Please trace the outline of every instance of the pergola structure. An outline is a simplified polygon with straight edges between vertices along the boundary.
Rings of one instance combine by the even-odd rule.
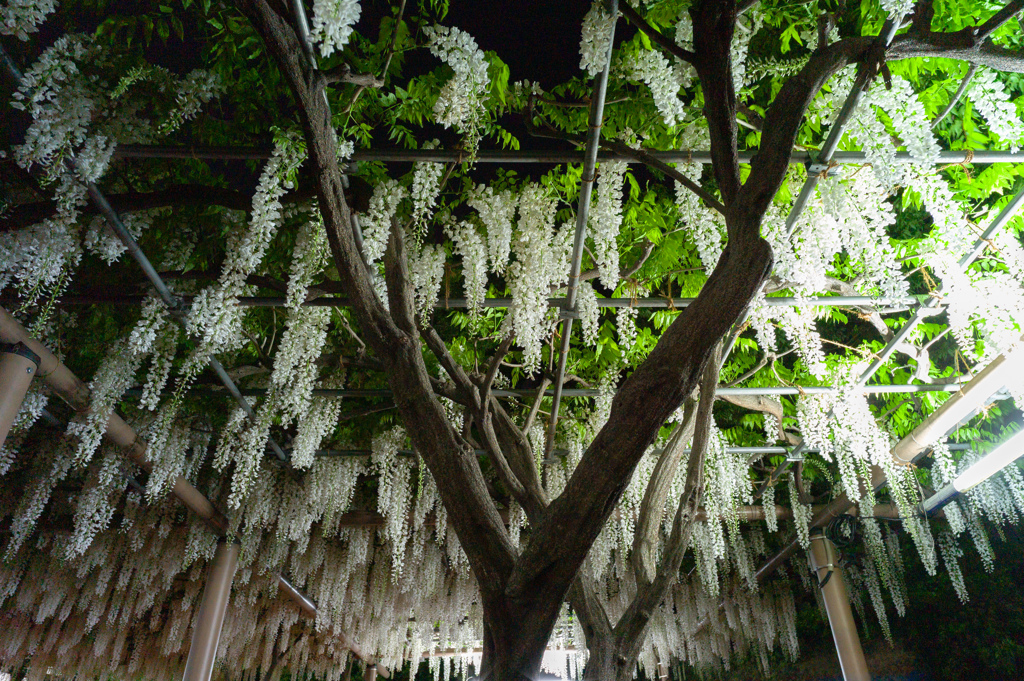
[[[618,160],[671,170],[669,163],[711,163],[710,151],[629,152],[628,148],[602,152],[601,128],[612,53],[610,46],[603,70],[597,75],[590,103],[587,140],[583,152],[477,152],[476,163],[583,163],[566,294],[549,300],[561,318],[560,347],[550,390],[488,388],[494,397],[553,397],[544,454],[547,459],[563,453],[554,446],[562,398],[599,396],[600,390],[565,388],[573,324],[579,316],[578,291],[586,247],[588,216],[598,160]],[[1007,384],[1019,378],[1021,358],[1002,354],[965,382],[872,385],[873,376],[922,321],[944,311],[941,290],[930,295],[880,299],[867,296],[767,297],[767,305],[867,307],[915,311],[847,390],[869,393],[953,392],[953,396],[893,448],[892,457],[902,464],[915,463],[930,452],[925,444],[950,435],[992,400],[1005,398]],[[174,495],[221,539],[209,572],[185,670],[185,681],[209,681],[238,556],[228,517],[180,475],[171,489]],[[5,310],[0,310],[0,339],[9,344],[0,364],[0,444],[17,414],[32,378],[37,375],[78,413],[89,410],[89,389],[61,361]],[[831,540],[821,533],[813,536],[808,556],[824,597],[845,679],[858,681],[870,678],[854,625],[841,567]],[[790,237],[817,184],[847,164],[864,164],[863,153],[837,151],[845,127],[872,78],[870,69],[863,67],[818,153],[794,154],[789,162],[807,165],[807,179],[785,223]],[[174,293],[146,255],[116,209],[95,182],[85,182],[91,202],[127,250],[177,323],[184,325],[190,300]],[[217,159],[266,159],[270,153],[268,149],[131,146],[117,148],[118,158]],[[352,162],[462,162],[461,151],[355,151]],[[966,270],[1019,211],[1024,203],[1024,189],[1005,206],[958,264]],[[106,426],[106,434],[142,468],[147,468],[146,442],[116,413]],[[785,460],[771,471],[759,490],[771,487],[808,450],[802,439],[786,447],[734,447],[733,453],[785,455]],[[835,386],[778,386],[754,387],[720,386],[717,396],[743,396],[832,394],[841,390]],[[266,390],[241,388],[212,354],[207,361],[223,388],[252,420],[258,417],[248,398],[264,394]],[[680,309],[694,301],[690,298],[600,298],[600,307]],[[1020,151],[942,152],[939,163],[1020,162]],[[140,304],[142,298],[129,295],[70,295],[57,299],[57,305]],[[814,506],[810,529],[819,529],[855,505],[844,495],[826,504]],[[279,573],[275,581],[307,617],[316,619],[317,605]],[[316,387],[312,395],[335,397],[389,397],[393,391]],[[801,547],[795,538],[755,572],[757,581],[764,579]],[[342,644],[368,665],[370,677],[389,673],[372,655],[342,633]],[[876,41],[883,52],[903,23],[903,16],[888,19]],[[303,302],[308,307],[347,307],[351,302],[342,296],[320,295]],[[625,3],[618,8],[654,42],[664,40]],[[284,298],[239,297],[239,306],[264,307],[284,306]],[[384,524],[383,517],[355,512],[344,521],[361,527]],[[302,1],[293,4],[307,53],[312,54]],[[267,452],[283,463],[289,459],[289,449],[270,437]],[[763,519],[766,512],[761,506],[744,506],[737,511],[743,520]],[[318,450],[320,456],[366,456],[369,450]],[[876,492],[886,484],[885,472],[876,465],[870,473]],[[467,300],[451,298],[435,304],[440,309],[468,307]],[[742,331],[742,319],[726,344],[722,364]],[[875,514],[900,517],[895,505],[877,505]],[[488,298],[484,307],[510,307],[510,298]],[[5,53],[3,62],[14,80],[22,76]],[[926,500],[925,511],[937,511],[952,492],[946,492],[942,502]],[[794,513],[781,505],[773,512],[778,519]],[[65,159],[69,172],[76,172],[73,159]],[[910,153],[902,153],[901,160],[912,160]]]

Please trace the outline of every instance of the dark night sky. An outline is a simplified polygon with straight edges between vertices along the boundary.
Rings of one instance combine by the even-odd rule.
[[[591,6],[590,0],[526,0],[519,2],[492,2],[485,0],[452,0],[449,13],[444,22],[467,31],[476,38],[482,49],[495,51],[512,69],[511,79],[539,81],[543,87],[548,88],[580,74],[578,51],[582,19]]]

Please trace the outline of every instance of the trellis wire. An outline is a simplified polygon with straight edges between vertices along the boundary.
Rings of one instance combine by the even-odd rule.
[[[841,389],[829,386],[767,386],[765,387],[720,387],[715,394],[719,396],[792,396],[816,394],[831,394]],[[865,394],[893,394],[935,392],[956,393],[962,388],[962,383],[867,385],[859,389]],[[312,394],[323,397],[376,398],[391,397],[394,391],[386,389],[314,388]],[[537,392],[536,388],[513,389],[495,389],[490,390],[492,394],[499,397],[527,397],[536,396]],[[600,393],[599,389],[586,388],[564,388],[562,394],[566,397],[597,397]],[[263,396],[268,391],[264,388],[242,388],[239,392],[245,396]],[[130,389],[124,395],[131,397],[141,396],[142,389]],[[196,386],[192,390],[210,392],[218,390],[210,386]],[[543,397],[553,397],[554,391],[550,389],[543,393]]]
[[[891,298],[879,298],[868,296],[818,296],[801,298],[793,297],[765,298],[768,307],[813,307],[874,306],[884,310],[900,310],[920,305],[928,296],[907,296]],[[692,297],[678,298],[649,297],[645,298],[597,298],[598,308],[625,308],[670,309],[687,307],[697,299]],[[103,294],[66,295],[57,300],[57,305],[70,306],[96,304],[141,305],[146,298],[141,295]],[[244,307],[285,307],[286,299],[282,296],[253,296],[237,298],[237,305]],[[338,296],[320,296],[303,301],[302,306],[315,307],[346,307],[350,305],[349,298]],[[449,298],[435,303],[435,309],[465,309],[470,307],[466,298]],[[512,306],[512,298],[485,298],[481,307],[492,308],[507,308]],[[550,298],[547,303],[552,307],[565,307],[565,298]],[[184,302],[190,301],[193,296],[179,295],[178,299]]]
[[[129,159],[245,160],[261,160],[269,158],[272,150],[270,146],[263,147],[199,146],[119,145],[114,154],[114,158]],[[427,162],[454,163],[467,162],[466,153],[455,150],[436,149],[432,150],[379,149],[355,151],[352,156],[352,163],[367,162],[398,163]],[[554,165],[583,162],[582,153],[577,151],[547,150],[480,150],[473,159],[473,163],[534,164]],[[979,150],[941,151],[936,165],[968,163],[979,164],[1024,162],[1024,151]],[[711,163],[710,150],[675,150],[665,151],[644,149],[645,153],[658,160],[667,163]],[[836,151],[830,159],[838,165],[867,163],[866,153],[854,151]],[[638,165],[644,163],[631,156],[625,156],[609,151],[599,151],[597,161],[616,160]],[[815,156],[806,151],[793,151],[790,160],[790,165],[807,165],[816,162]],[[908,152],[898,152],[894,160],[900,163],[914,163],[920,161]],[[757,151],[742,151],[738,153],[739,163],[748,164]]]
[[[105,196],[93,181],[85,181],[84,184],[92,201],[109,223],[113,231],[143,271],[177,323],[184,326],[184,315],[179,302],[172,293],[127,229]],[[209,365],[214,371],[221,382],[250,418],[255,418],[255,414],[248,402],[241,394],[235,384],[219,361],[211,355],[207,359]],[[16,65],[7,55],[5,50],[0,45],[0,59],[17,85],[21,83],[22,75]],[[270,438],[267,444],[283,462],[286,458],[284,452],[274,439]],[[74,176],[82,177],[74,160],[66,158],[64,163],[68,171]]]

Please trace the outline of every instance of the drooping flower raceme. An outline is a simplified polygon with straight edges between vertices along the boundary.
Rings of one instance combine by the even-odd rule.
[[[299,417],[297,430],[290,459],[293,467],[302,469],[313,465],[315,458],[315,452],[333,431],[337,425],[342,406],[342,398],[330,396],[313,396],[305,412]],[[344,377],[342,373],[325,381],[323,385],[328,388],[343,388]]]
[[[731,68],[734,88],[737,93],[743,87],[746,73],[746,62],[750,41],[760,28],[762,21],[762,17],[757,6],[736,19],[734,33],[730,48],[730,54]]]
[[[512,246],[516,259],[508,269],[508,278],[513,300],[510,317],[518,342],[523,348],[523,363],[531,373],[539,365],[541,349],[547,326],[545,321],[548,311],[547,299],[553,286],[565,281],[568,277],[568,253],[573,231],[571,225],[565,225],[557,234],[554,227],[556,201],[548,196],[546,190],[541,185],[531,184],[525,187],[520,197],[518,233]]]
[[[673,126],[685,119],[685,107],[677,95],[679,90],[684,84],[680,79],[680,75],[663,55],[655,51],[642,49],[637,53],[629,55],[625,58],[622,65],[627,77],[644,82],[650,89],[656,106],[667,126]]]
[[[440,287],[444,275],[445,259],[444,246],[435,244],[424,244],[422,248],[417,248],[411,242],[407,251],[409,268],[409,278],[414,290],[415,307],[418,314],[428,319],[439,297]]]
[[[436,162],[416,162],[414,166],[411,195],[413,200],[412,225],[411,236],[417,245],[422,243],[427,224],[433,214],[437,198],[440,191],[444,165]],[[433,143],[425,144],[423,148],[427,149],[436,148],[436,139]]]
[[[585,343],[589,345],[596,345],[600,326],[600,309],[595,291],[589,282],[580,282],[577,293],[577,308],[579,315],[581,328]]]
[[[1009,143],[1012,150],[1017,151],[1024,143],[1024,123],[1006,88],[994,70],[982,68],[975,74],[968,91],[968,96],[978,110],[985,118],[990,130],[1004,141]]]
[[[472,223],[464,221],[451,228],[451,235],[455,243],[457,253],[463,258],[463,278],[468,310],[471,317],[478,315],[483,305],[487,287],[487,253],[483,238]]]
[[[408,191],[395,180],[389,178],[376,186],[371,197],[367,214],[359,216],[363,239],[363,253],[367,264],[371,266],[382,258],[386,249],[391,227],[391,221],[394,216],[400,202],[408,196]]]
[[[250,222],[242,234],[236,234],[229,245],[219,282],[202,290],[195,299],[186,323],[187,331],[200,339],[200,346],[196,353],[194,363],[204,362],[207,355],[239,347],[243,341],[241,326],[242,315],[236,299],[242,294],[248,276],[254,272],[261,262],[281,220],[281,198],[291,185],[289,177],[298,168],[304,157],[304,149],[292,139],[279,139],[273,153],[265,166],[253,198]]]
[[[358,20],[361,12],[359,0],[314,0],[313,9],[313,24],[310,34],[311,39],[319,45],[322,56],[326,58],[331,55],[334,51],[343,49],[350,39],[355,24]]]
[[[485,114],[485,100],[490,83],[488,72],[488,63],[483,52],[470,34],[456,28],[436,25],[424,28],[424,33],[430,42],[429,47],[432,54],[440,59],[453,69],[455,75],[442,88],[434,109],[437,121],[446,127],[453,128],[466,135],[470,149],[475,150],[480,137],[478,128]]]
[[[167,322],[167,311],[158,297],[150,297],[144,305],[141,318],[128,337],[120,341],[113,346],[90,383],[90,407],[86,415],[70,422],[66,433],[78,440],[78,448],[74,455],[75,465],[82,465],[89,462],[95,453],[116,404],[131,385],[142,361],[151,351],[161,329]]]
[[[508,190],[495,192],[490,186],[478,185],[467,201],[468,205],[476,210],[486,229],[487,237],[487,249],[490,271],[499,275],[504,274],[511,253],[512,225],[517,206],[518,197]]]
[[[899,77],[892,77],[890,90],[881,80],[873,83],[865,93],[849,124],[848,131],[861,145],[874,173],[888,190],[903,183],[910,166],[896,162],[897,148],[893,143],[885,125],[873,108],[877,107],[887,115],[896,133],[920,167],[930,167],[939,159],[940,147],[931,130],[930,121],[920,100],[909,82]]]
[[[622,200],[623,182],[627,166],[624,161],[606,161],[601,164],[596,190],[596,201],[589,214],[589,232],[595,247],[594,254],[600,274],[601,282],[607,287],[613,290],[619,285],[619,254],[617,241],[622,221]]]
[[[596,0],[584,18],[582,28],[580,47],[581,60],[579,67],[591,76],[595,76],[603,70],[609,57],[613,32],[617,17],[604,11],[602,0]]]

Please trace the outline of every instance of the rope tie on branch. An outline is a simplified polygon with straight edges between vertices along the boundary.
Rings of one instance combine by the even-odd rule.
[[[967,175],[969,179],[973,179],[971,171],[968,165],[972,163],[976,153],[971,148],[964,151],[964,158],[963,160],[947,164],[939,167],[935,172],[939,172],[954,167],[960,167]]]
[[[838,167],[840,164],[835,161],[834,159],[830,159],[828,164],[818,175],[819,182],[828,178],[832,173],[834,168]]]

